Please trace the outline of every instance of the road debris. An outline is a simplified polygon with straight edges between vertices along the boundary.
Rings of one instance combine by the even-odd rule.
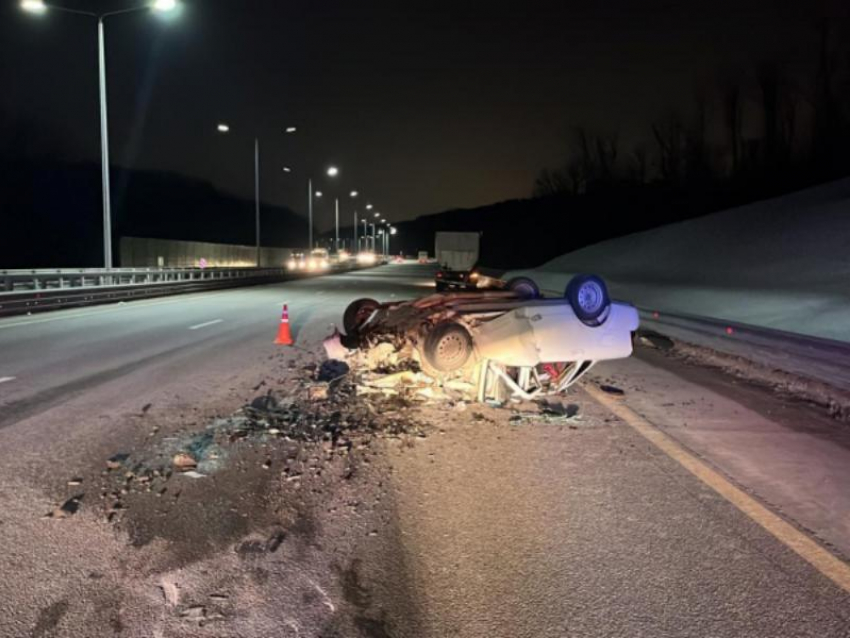
[[[536,402],[539,410],[535,412],[529,411],[517,412],[509,418],[509,423],[516,425],[524,422],[562,424],[571,423],[579,419],[580,407],[576,404],[565,404],[555,401],[540,400]]]
[[[612,395],[619,396],[625,396],[625,391],[615,386],[604,384],[598,386],[602,391]]]
[[[67,500],[60,506],[45,516],[45,518],[65,519],[74,515],[78,512],[84,495],[80,494],[72,497]]]
[[[206,618],[207,614],[206,608],[203,606],[193,606],[185,609],[181,612],[181,617],[198,622],[202,621]]]
[[[328,359],[319,366],[317,377],[317,381],[331,383],[340,379],[349,373],[350,367],[343,361],[335,359]]]
[[[565,419],[571,419],[577,416],[580,410],[578,404],[566,404],[556,401],[549,401],[544,399],[538,402],[542,414],[548,417],[559,417]]]
[[[652,348],[664,351],[670,351],[675,347],[675,343],[669,338],[661,334],[648,330],[640,330],[638,333],[638,341],[641,345]]]
[[[346,363],[328,360],[321,363],[308,361],[289,366],[282,379],[268,380],[266,387],[270,388],[229,415],[214,419],[203,426],[152,439],[132,455],[122,454],[111,458],[113,468],[125,470],[104,473],[101,495],[107,520],[118,524],[127,519],[129,510],[145,493],[166,507],[180,499],[182,490],[217,489],[216,475],[223,470],[241,466],[249,459],[256,469],[300,490],[302,483],[322,475],[325,464],[367,448],[375,436],[396,438],[421,434],[421,429],[411,411],[419,404],[411,392],[429,388],[422,373],[402,370],[399,379],[405,379],[411,391],[402,395],[391,388],[371,387],[355,383]],[[275,532],[265,540],[257,541],[270,552],[277,551],[284,539],[283,532]],[[208,488],[174,484],[175,475],[191,481],[207,479]],[[356,468],[347,461],[338,473],[345,481],[355,476]],[[309,460],[303,457],[304,450],[316,450]]]
[[[321,383],[308,387],[307,394],[309,401],[323,401],[328,399],[329,393],[329,387],[327,383]]]
[[[159,586],[162,592],[167,606],[172,607],[176,607],[179,603],[180,595],[178,585],[169,579],[163,578],[161,581]]]
[[[185,452],[181,452],[173,456],[172,464],[177,471],[182,472],[187,472],[196,469],[198,465],[197,460],[191,455]]]
[[[280,530],[275,531],[269,538],[266,545],[266,551],[269,553],[274,553],[278,550],[285,539],[286,536],[284,532]]]
[[[124,453],[120,453],[114,455],[108,459],[107,458],[106,465],[107,469],[111,470],[115,470],[120,469],[129,456],[129,454]]]

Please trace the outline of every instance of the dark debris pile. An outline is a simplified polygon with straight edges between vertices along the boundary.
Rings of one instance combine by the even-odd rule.
[[[127,494],[140,492],[162,497],[180,488],[171,481],[176,474],[198,479],[209,476],[224,468],[232,455],[250,445],[279,448],[294,456],[302,446],[321,445],[329,454],[350,452],[353,447],[367,445],[375,437],[397,438],[405,435],[424,436],[424,427],[414,420],[411,410],[415,404],[400,396],[360,395],[345,363],[329,360],[320,365],[312,363],[292,369],[278,384],[279,390],[269,390],[226,417],[215,419],[203,429],[165,436],[152,432],[149,445],[133,454],[119,453],[109,458],[102,474],[105,479],[100,498],[107,503],[108,518],[111,522],[125,510]]]

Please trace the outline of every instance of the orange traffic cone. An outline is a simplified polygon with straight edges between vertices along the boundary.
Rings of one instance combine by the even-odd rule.
[[[274,343],[278,345],[293,345],[294,343],[290,330],[289,322],[288,307],[284,303],[283,308],[282,315],[277,336]]]

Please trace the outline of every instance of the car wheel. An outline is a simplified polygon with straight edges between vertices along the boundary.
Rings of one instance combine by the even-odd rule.
[[[460,369],[467,363],[473,352],[473,344],[471,335],[465,327],[457,323],[448,322],[437,325],[426,335],[423,346],[423,352],[428,365],[441,372],[450,372]]]
[[[439,292],[443,292],[447,289],[447,285],[443,282],[436,282],[436,291]]]
[[[593,275],[576,275],[571,279],[566,288],[565,295],[577,317],[588,326],[596,327],[604,323],[610,313],[611,304],[606,285],[600,277]]]
[[[506,288],[522,299],[537,299],[541,297],[539,288],[533,280],[527,277],[516,277],[507,282]]]
[[[359,331],[360,327],[366,322],[374,311],[380,306],[379,302],[369,298],[363,298],[353,301],[346,309],[343,316],[343,326],[347,335],[352,335]]]

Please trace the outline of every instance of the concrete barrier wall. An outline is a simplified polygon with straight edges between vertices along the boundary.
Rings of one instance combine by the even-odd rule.
[[[206,260],[206,267],[238,267],[255,265],[255,247],[251,246],[220,244],[213,243],[129,237],[122,237],[120,241],[120,267],[195,267],[200,265],[202,259]],[[292,248],[261,248],[261,267],[283,267],[293,252],[304,252],[306,249]]]

